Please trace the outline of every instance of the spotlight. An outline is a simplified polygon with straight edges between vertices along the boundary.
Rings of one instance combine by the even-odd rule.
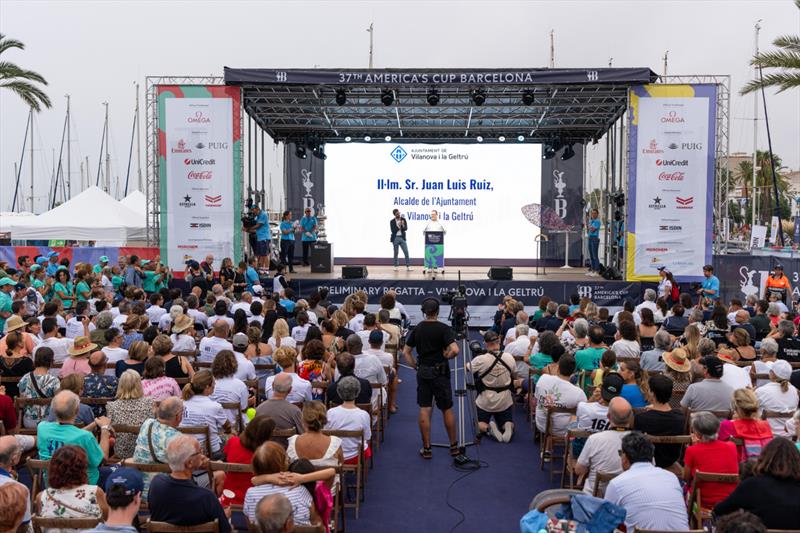
[[[523,92],[522,99],[522,103],[527,106],[529,106],[533,104],[535,99],[534,96],[534,92],[531,90],[527,90]]]
[[[575,152],[572,144],[567,144],[563,151],[563,152],[560,159],[565,161],[570,159],[575,156]]]
[[[498,141],[501,142],[505,142],[506,139],[504,135],[503,137],[502,135],[498,137]]]
[[[476,139],[477,142],[479,143],[483,142],[483,137],[481,136],[477,136]]]
[[[434,106],[438,104],[440,100],[440,98],[438,90],[434,88],[429,88],[427,96],[427,102],[430,106]]]
[[[473,89],[471,92],[471,99],[475,106],[481,106],[486,102],[486,97],[484,89]]]
[[[612,198],[612,199],[614,203],[618,208],[622,208],[625,204],[625,200],[624,193],[620,192],[617,192]]]
[[[392,137],[388,135],[383,139],[387,142],[390,142],[392,139]]]
[[[367,135],[367,136],[364,137],[364,141],[366,142],[370,142],[371,141],[371,137]]]
[[[307,153],[306,148],[304,145],[300,144],[296,144],[295,153],[296,157],[297,157],[301,159],[306,159],[307,157]]]
[[[380,99],[384,106],[391,106],[394,101],[394,93],[392,89],[383,89]]]
[[[347,102],[347,97],[346,92],[344,88],[338,88],[340,89],[336,89],[336,96],[335,98],[337,105],[343,105]]]
[[[519,135],[517,138],[518,141],[520,142],[524,142],[525,138],[523,135]]]
[[[552,146],[553,150],[557,151],[561,149],[564,145],[564,144],[561,138],[556,138],[550,141],[550,145]]]
[[[556,155],[556,151],[551,145],[546,143],[543,148],[542,157],[543,159],[547,160],[551,159]]]
[[[351,136],[347,136],[344,138],[345,142],[351,142],[352,139]]]
[[[328,159],[327,158],[327,157],[324,150],[324,144],[320,144],[312,150],[312,154],[319,159],[324,160]]]

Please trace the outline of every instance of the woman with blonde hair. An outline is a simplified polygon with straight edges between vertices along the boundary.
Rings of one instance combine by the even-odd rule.
[[[719,348],[719,353],[733,356],[737,360],[745,360],[750,361],[755,360],[756,356],[755,348],[751,344],[750,334],[743,328],[737,328],[726,335],[729,342],[728,346]]]
[[[268,342],[274,354],[274,351],[281,347],[296,348],[296,341],[291,336],[287,321],[281,317],[280,319],[276,320],[273,326],[273,332]]]
[[[195,373],[188,384],[183,388],[182,395],[184,402],[184,415],[180,426],[208,427],[210,432],[210,441],[211,459],[219,459],[222,455],[222,440],[219,436],[221,432],[229,433],[232,428],[225,411],[220,404],[210,398],[215,388],[215,382],[211,372],[206,368]],[[205,450],[205,435],[194,435],[200,443],[201,449]]]
[[[343,339],[345,339],[350,335],[354,334],[355,332],[348,328],[349,323],[349,319],[347,314],[341,309],[334,311],[333,320],[336,326],[336,330],[335,335]]]
[[[130,369],[123,372],[118,380],[116,399],[106,405],[107,415],[113,424],[140,426],[149,418],[153,417],[153,399],[144,395],[141,377],[136,371]],[[116,437],[114,448],[116,456],[120,458],[128,458],[133,456],[137,436],[133,434],[121,434]]]
[[[698,359],[700,355],[698,347],[701,337],[700,332],[696,325],[690,324],[684,329],[684,333],[681,340],[684,348],[690,360]]]
[[[302,413],[305,432],[288,438],[287,454],[290,460],[307,459],[316,466],[332,467],[341,464],[344,460],[341,446],[342,440],[338,437],[325,435],[322,431],[328,422],[326,409],[323,403],[315,400],[305,404]]]
[[[590,325],[596,325],[599,319],[599,310],[597,305],[592,301],[586,302],[584,313],[586,318]]]
[[[128,370],[133,370],[141,376],[144,372],[144,368],[145,362],[152,352],[152,347],[146,342],[141,340],[132,343],[128,351],[128,358],[117,362],[115,366],[115,374],[119,379],[123,373]]]
[[[282,347],[277,349],[274,355],[274,359],[276,363],[281,369],[282,373],[289,374],[292,379],[292,387],[286,400],[290,402],[301,402],[313,400],[311,383],[298,375],[296,371],[297,357],[297,352],[292,348]],[[278,374],[267,378],[265,385],[265,394],[268,399],[272,395],[273,383]]]
[[[749,389],[741,388],[734,391],[731,407],[733,414],[733,420],[722,420],[719,431],[719,439],[723,441],[735,438],[743,440],[743,444],[737,446],[740,462],[760,455],[761,449],[774,437],[769,422],[760,419],[760,411],[758,399],[753,391]]]

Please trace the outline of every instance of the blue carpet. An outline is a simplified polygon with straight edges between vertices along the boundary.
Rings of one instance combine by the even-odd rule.
[[[461,533],[519,532],[519,520],[527,511],[530,501],[539,492],[553,487],[538,465],[538,446],[534,444],[523,405],[514,406],[515,436],[510,444],[501,444],[488,437],[481,440],[481,445],[468,447],[468,456],[484,461],[488,465],[452,484],[465,473],[454,470],[447,448],[433,448],[434,458],[428,462],[417,455],[421,444],[418,429],[414,371],[401,367],[398,400],[399,412],[389,420],[385,440],[375,458],[375,466],[369,473],[366,495],[357,521],[352,512],[348,513],[347,530],[354,533],[401,531],[410,527],[417,531],[448,533],[459,521],[462,515],[447,506],[447,493],[450,486],[450,503],[464,514],[465,520],[454,530]],[[433,442],[442,443],[447,441],[440,413],[435,408],[432,428]]]

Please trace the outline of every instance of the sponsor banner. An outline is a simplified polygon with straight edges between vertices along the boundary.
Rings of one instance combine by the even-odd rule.
[[[74,271],[75,265],[79,263],[98,264],[100,256],[105,256],[109,257],[109,266],[117,265],[120,256],[136,255],[142,259],[153,260],[159,257],[159,249],[154,247],[59,247],[37,246],[0,246],[0,260],[7,262],[10,267],[16,268],[18,258],[26,255],[33,261],[36,256],[46,255],[51,251],[59,252],[59,260],[66,258],[70,260],[70,268]]]
[[[588,281],[559,282],[555,281],[507,281],[478,280],[462,282],[466,289],[470,317],[469,325],[473,327],[484,327],[492,325],[495,312],[503,297],[508,295],[523,302],[527,313],[535,312],[540,298],[546,295],[560,302],[567,302],[571,294],[575,293],[583,297],[591,298],[599,305],[615,311],[621,308],[625,299],[630,299],[637,303],[641,301],[643,284],[635,282],[605,281],[592,282]],[[457,288],[458,281],[430,280],[353,280],[335,279],[331,280],[295,279],[291,282],[299,295],[307,295],[324,286],[330,290],[329,298],[332,303],[341,304],[347,296],[361,289],[368,293],[370,307],[375,308],[384,294],[391,289],[396,291],[398,300],[403,304],[412,321],[417,324],[422,318],[419,306],[425,298],[432,297],[440,299],[443,294]],[[440,313],[440,319],[447,320],[450,307],[443,304]]]
[[[188,259],[203,260],[207,254],[212,254],[220,260],[224,257],[231,257],[236,265],[241,255],[241,235],[239,218],[241,213],[240,92],[238,88],[219,86],[158,86],[158,163],[160,183],[161,235],[161,259],[179,275],[184,271]]]
[[[565,161],[558,156],[547,160],[542,159],[541,184],[541,206],[549,207],[562,219],[565,225],[576,227],[576,232],[570,235],[570,247],[569,254],[570,262],[574,265],[580,264],[582,251],[582,210],[580,201],[583,196],[583,171],[584,145],[574,144],[575,156]],[[565,254],[565,238],[563,233],[552,233],[544,226],[541,233],[548,235],[549,241],[542,245],[542,259],[549,259],[563,261]]]
[[[324,161],[312,155],[310,149],[305,159],[298,158],[295,154],[296,144],[286,142],[284,154],[284,168],[286,199],[286,208],[292,213],[292,220],[299,221],[304,215],[305,207],[311,207],[313,216],[319,215],[318,210],[322,206],[325,196],[325,168]],[[298,258],[302,252],[302,248],[298,242],[295,247],[295,253]],[[300,239],[302,233],[298,232],[295,236],[296,240]]]
[[[696,279],[703,266],[711,261],[712,241],[716,90],[714,85],[699,84],[695,85],[648,85],[633,88],[630,93],[630,124],[627,280],[658,280],[658,267],[667,266],[679,280]]]
[[[751,233],[750,248],[761,248],[766,246],[767,227],[763,225],[756,225],[752,227]],[[800,220],[799,216],[796,220]]]
[[[720,295],[723,302],[727,305],[733,297],[743,301],[747,296],[752,294],[761,299],[764,295],[767,278],[775,265],[780,264],[784,267],[784,271],[792,286],[792,298],[800,298],[800,258],[779,258],[767,256],[739,255],[721,255],[714,257],[715,274],[720,280]]]
[[[440,84],[473,86],[477,84],[484,85],[501,85],[518,84],[523,85],[577,83],[581,84],[594,83],[651,83],[655,77],[649,68],[550,69],[462,69],[456,70],[394,69],[390,70],[366,69],[246,69],[224,67],[225,84],[293,85],[300,84],[341,84],[349,86],[373,86],[381,88],[386,86],[415,85],[427,87]]]

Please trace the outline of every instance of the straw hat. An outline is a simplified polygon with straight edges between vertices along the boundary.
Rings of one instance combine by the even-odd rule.
[[[664,353],[662,357],[665,364],[670,368],[678,372],[684,373],[691,371],[691,362],[688,360],[686,351],[680,347],[670,352]]]
[[[719,352],[715,355],[725,363],[735,364],[735,360],[731,353],[724,352]]]
[[[93,351],[97,348],[97,344],[91,342],[89,337],[85,336],[80,336],[75,338],[73,347],[72,347],[67,350],[69,354],[75,356],[84,354]]]
[[[6,322],[7,334],[13,331],[25,327],[25,322],[20,316],[16,315],[12,315]]]
[[[184,314],[180,314],[175,320],[172,330],[173,333],[180,333],[194,326],[193,318]]]

